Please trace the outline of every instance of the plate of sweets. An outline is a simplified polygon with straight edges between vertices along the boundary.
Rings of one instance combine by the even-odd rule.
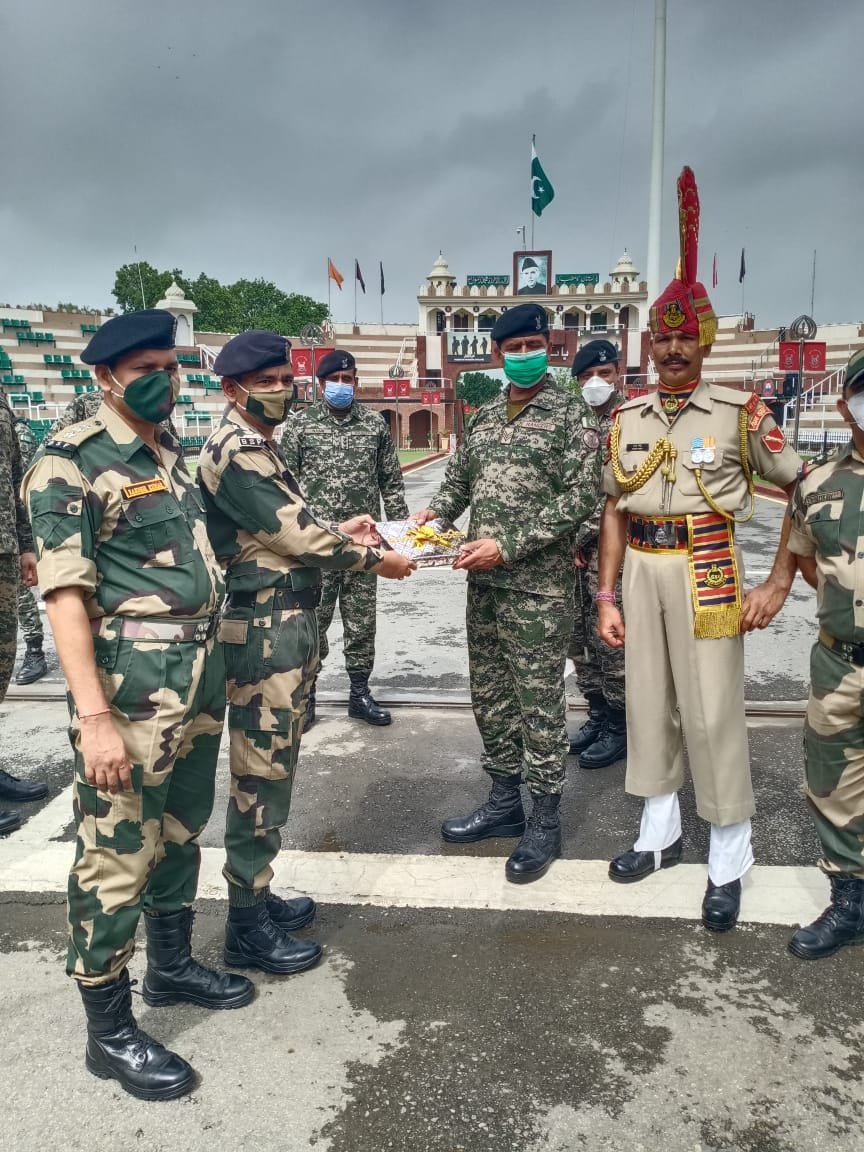
[[[440,567],[452,565],[459,553],[460,548],[467,538],[464,532],[457,529],[450,521],[436,519],[420,525],[415,520],[386,521],[375,525],[383,541],[393,549],[417,563],[418,567]]]

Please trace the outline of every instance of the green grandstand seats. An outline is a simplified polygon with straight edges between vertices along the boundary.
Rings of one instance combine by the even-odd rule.
[[[43,362],[48,365],[72,364],[72,359],[71,355],[65,354],[43,354]]]
[[[3,328],[25,329],[29,329],[31,323],[25,319],[3,318],[2,323]]]
[[[84,384],[74,384],[74,392],[76,396],[84,394],[86,390]]]
[[[82,334],[91,334],[97,332],[99,326],[95,324],[81,324],[80,329]]]
[[[17,405],[29,406],[30,398],[29,393],[25,392],[23,393],[10,393],[8,399],[11,406],[13,407]]]
[[[23,375],[13,374],[5,374],[0,378],[0,382],[4,385],[25,385],[25,379]]]
[[[31,401],[35,404],[44,404],[44,396],[42,391],[35,391],[30,394]]]
[[[19,342],[44,343],[55,343],[55,337],[52,332],[36,331],[29,330],[29,324],[27,329],[23,329],[19,327],[16,334]]]
[[[188,394],[180,394],[177,398],[177,404],[185,404],[192,405],[194,401],[192,396]]]
[[[179,364],[191,364],[200,365],[200,355],[197,353],[178,353],[177,358]]]
[[[61,371],[61,378],[66,380],[85,379],[91,379],[91,372],[87,369],[81,369],[63,368]]]

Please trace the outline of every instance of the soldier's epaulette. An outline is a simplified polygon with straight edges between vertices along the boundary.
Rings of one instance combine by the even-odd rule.
[[[104,431],[105,427],[103,420],[88,420],[62,428],[52,437],[47,438],[43,443],[43,447],[46,453],[70,456],[74,455],[82,444],[94,436]]]
[[[610,415],[614,419],[621,411],[630,410],[644,406],[647,401],[650,401],[651,395],[642,394],[625,401],[618,405]]]
[[[263,437],[252,434],[244,434],[237,437],[237,450],[241,451],[250,450],[258,450],[267,448],[267,442]]]
[[[837,455],[837,449],[836,447],[818,456],[802,462],[798,469],[797,476],[799,480],[803,480],[820,467],[833,461]]]

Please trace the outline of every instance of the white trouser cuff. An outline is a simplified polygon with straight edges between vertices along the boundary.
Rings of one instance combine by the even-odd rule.
[[[749,819],[724,827],[711,825],[708,867],[708,874],[712,883],[717,886],[729,883],[742,877],[754,863],[751,840],[751,821]]]
[[[644,803],[639,836],[633,850],[659,853],[680,838],[682,833],[678,793],[674,793],[645,798]]]

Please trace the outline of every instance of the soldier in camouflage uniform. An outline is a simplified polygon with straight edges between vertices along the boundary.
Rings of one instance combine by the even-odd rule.
[[[558,389],[548,376],[548,318],[544,309],[532,303],[508,309],[490,332],[496,356],[502,356],[510,392],[482,407],[467,425],[464,441],[449,462],[443,484],[427,509],[415,515],[422,523],[436,517],[453,520],[471,506],[469,539],[454,567],[468,571],[467,631],[472,705],[484,747],[483,766],[493,779],[490,799],[468,817],[445,820],[441,830],[445,840],[465,843],[491,836],[522,836],[505,867],[508,880],[531,880],[543,874],[562,849],[558,811],[568,745],[565,722],[564,663],[573,628],[574,537],[597,503],[600,464],[599,437],[594,415],[574,391]],[[523,766],[534,806],[526,825],[520,789]]]
[[[808,464],[790,502],[791,530],[788,547],[798,558],[803,576],[817,589],[818,640],[811,653],[811,685],[804,736],[806,783],[805,793],[823,849],[819,866],[831,882],[831,903],[813,924],[797,929],[789,943],[790,952],[806,960],[829,956],[845,945],[864,943],[864,685],[864,534],[859,513],[864,503],[864,351],[859,351],[849,360],[838,408],[851,427],[852,440],[837,456]]]
[[[250,330],[225,344],[214,364],[229,403],[220,427],[209,436],[199,460],[198,477],[207,510],[207,527],[215,553],[225,567],[228,596],[220,631],[228,678],[231,785],[225,836],[229,908],[225,950],[226,963],[278,973],[300,972],[316,963],[322,952],[317,942],[293,938],[288,931],[311,921],[316,905],[306,896],[286,901],[271,893],[272,863],[281,848],[281,829],[288,817],[306,699],[318,662],[318,634],[315,610],[320,598],[321,569],[405,576],[414,566],[395,552],[380,553],[355,541],[377,539],[371,516],[356,517],[337,528],[327,526],[308,511],[300,488],[280,456],[274,440],[275,428],[284,421],[296,396],[290,364],[290,341],[272,332]]]
[[[88,1021],[87,1066],[97,1076],[116,1079],[126,1091],[142,1099],[169,1099],[189,1091],[195,1080],[190,1064],[136,1028],[127,969],[141,912],[146,913],[147,965],[142,991],[146,1004],[161,1005],[183,1000],[210,1008],[239,1008],[254,996],[254,986],[244,977],[213,972],[191,958],[192,909],[200,862],[198,838],[209,817],[214,799],[216,766],[225,709],[225,669],[215,634],[222,579],[207,538],[200,497],[183,461],[179,443],[159,425],[174,405],[179,389],[173,318],[167,311],[149,310],[117,317],[100,328],[80,357],[95,366],[104,401],[94,417],[48,438],[23,484],[39,556],[39,580],[69,691],[71,739],[75,754],[74,803],[76,850],[68,888],[70,937],[67,970],[79,985]]]
[[[351,353],[336,349],[323,358],[317,370],[324,401],[305,410],[288,422],[282,440],[282,454],[290,470],[301,484],[315,513],[335,523],[363,513],[379,520],[382,500],[387,520],[405,519],[408,515],[401,467],[388,427],[380,415],[356,401],[357,376],[355,360]],[[327,571],[322,576],[322,601],[317,613],[322,664],[328,653],[327,635],[338,599],[343,624],[345,664],[351,687],[347,714],[375,725],[389,725],[392,715],[376,703],[368,687],[374,661],[377,578],[371,573]],[[307,730],[315,720],[315,686],[313,681],[306,721]]]
[[[43,650],[44,638],[44,631],[36,600],[31,589],[22,579],[19,584],[18,597],[18,620],[26,645],[26,652],[21,665],[16,675],[16,684],[23,685],[33,683],[47,674],[47,664]],[[15,427],[20,449],[22,470],[26,471],[32,462],[38,447],[38,440],[27,420],[16,415]]]
[[[581,526],[576,537],[576,586],[575,625],[569,653],[575,665],[578,686],[588,705],[588,718],[570,742],[570,754],[579,756],[580,768],[597,769],[611,765],[626,756],[625,676],[623,650],[609,647],[597,636],[597,614],[594,596],[598,589],[598,551],[600,519],[606,496],[601,495],[591,516]],[[576,355],[570,374],[579,382],[582,397],[592,408],[597,419],[602,443],[606,442],[612,425],[614,412],[624,398],[619,390],[620,378],[617,348],[607,340],[594,340],[585,344]],[[617,594],[622,594],[618,577]]]
[[[4,394],[0,393],[0,703],[5,696],[14,664],[16,648],[17,618],[16,603],[19,584],[30,586],[36,583],[36,564],[32,536],[25,509],[19,497],[22,469],[19,442],[14,429],[14,418]],[[0,769],[0,800],[30,801],[44,798],[49,790],[45,784],[21,780]],[[0,811],[0,836],[20,828],[21,818],[17,811]]]

